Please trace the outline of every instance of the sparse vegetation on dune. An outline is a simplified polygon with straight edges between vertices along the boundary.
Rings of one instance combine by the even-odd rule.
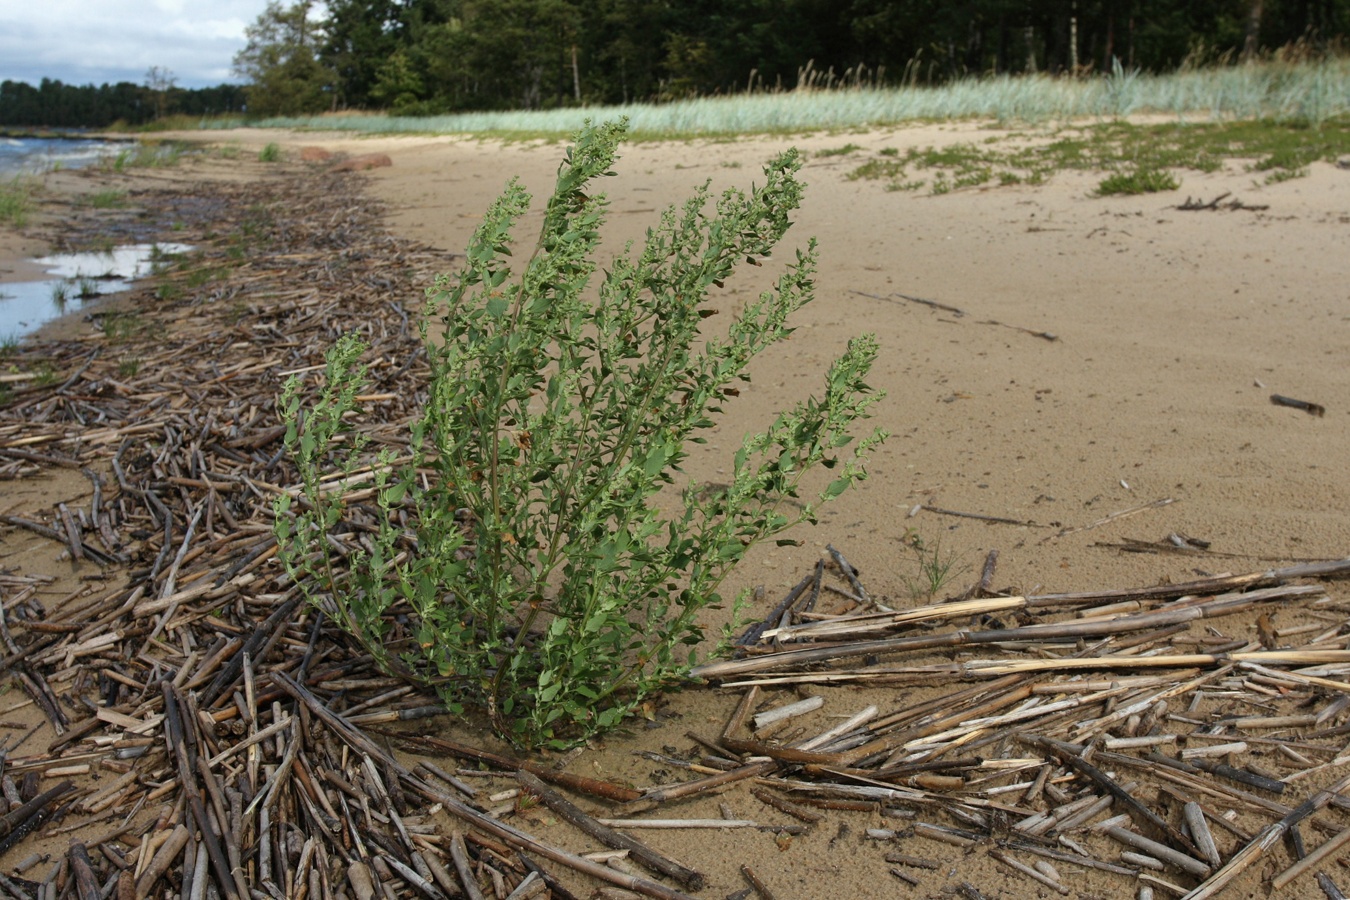
[[[1271,183],[1304,174],[1310,162],[1334,160],[1350,151],[1350,116],[1341,116],[1314,129],[1304,124],[1266,120],[1185,125],[1176,123],[1142,125],[1119,121],[1061,130],[1042,139],[1026,141],[1023,133],[1009,133],[1010,142],[958,143],[939,148],[878,148],[849,174],[851,178],[886,181],[890,190],[928,189],[932,194],[982,184],[1039,184],[1056,172],[1064,170],[1104,171],[1112,173],[1101,193],[1135,193],[1177,189],[1179,171],[1214,172],[1228,160],[1240,161]]]

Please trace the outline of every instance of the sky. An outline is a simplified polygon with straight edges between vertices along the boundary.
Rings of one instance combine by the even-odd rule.
[[[0,0],[0,80],[24,81],[35,85],[44,77],[76,85],[127,82],[144,84],[148,70],[155,66],[169,69],[179,87],[196,88],[241,81],[232,72],[232,58],[247,43],[243,30],[260,16],[268,0]]]

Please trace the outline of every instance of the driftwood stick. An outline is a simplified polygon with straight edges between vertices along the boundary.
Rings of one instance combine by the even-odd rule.
[[[185,798],[187,809],[200,833],[217,880],[217,886],[230,900],[237,900],[239,896],[229,862],[212,821],[208,816],[198,785],[196,774],[190,761],[181,709],[176,689],[170,683],[164,683],[162,687],[165,705],[165,737],[170,755],[177,767],[181,789]]]
[[[457,831],[452,834],[450,841],[450,851],[452,860],[458,874],[465,893],[470,900],[484,900],[484,896],[474,875],[462,834]]]
[[[1276,892],[1281,890],[1300,876],[1313,869],[1329,856],[1335,853],[1350,842],[1350,829],[1345,829],[1326,841],[1312,852],[1275,876],[1272,880],[1271,885]]]
[[[1053,889],[1063,896],[1070,893],[1070,889],[1057,880],[1053,879],[1041,872],[1016,860],[1007,854],[997,850],[992,849],[987,852],[990,857],[1020,873],[1025,875],[1042,884]]]
[[[988,595],[992,592],[993,580],[995,576],[999,554],[998,549],[991,549],[988,553],[984,562],[979,580],[971,587],[961,599],[966,600],[976,600]]]
[[[160,846],[149,863],[137,878],[136,885],[136,897],[151,897],[151,889],[167,871],[169,867],[182,852],[188,841],[190,835],[188,827],[180,823]]]
[[[630,813],[648,810],[663,802],[705,792],[741,780],[767,774],[777,766],[776,762],[759,762],[749,764],[698,780],[650,790],[646,792],[625,811]]]
[[[1183,807],[1183,818],[1189,828],[1195,844],[1211,867],[1216,869],[1222,866],[1222,860],[1202,807],[1197,801],[1187,801]]]
[[[1257,861],[1272,847],[1278,845],[1291,828],[1327,805],[1350,786],[1350,775],[1328,789],[1320,792],[1307,800],[1279,821],[1262,830],[1256,837],[1231,858],[1225,866],[1209,877],[1206,881],[1186,895],[1182,900],[1203,900],[1215,896],[1244,871]]]
[[[775,900],[775,896],[768,887],[756,873],[747,865],[741,865],[740,869],[743,875],[763,900]]]
[[[1027,520],[1021,520],[1004,517],[941,508],[927,504],[922,504],[921,508],[926,511],[945,516],[972,519],[997,524],[1004,524],[1036,528],[1048,528],[1053,526],[1043,525]]]
[[[447,752],[463,758],[483,762],[506,771],[524,771],[539,778],[575,791],[619,802],[629,802],[642,796],[641,792],[614,783],[558,771],[550,767],[527,760],[522,760],[465,745],[442,738],[423,735],[416,736],[398,735],[399,738],[412,745]]]
[[[694,668],[690,675],[697,679],[720,680],[729,676],[818,662],[874,655],[990,644],[1037,641],[1059,638],[1090,638],[1142,631],[1244,611],[1257,603],[1321,593],[1321,587],[1309,585],[1279,587],[1242,593],[1224,594],[1206,601],[1111,619],[1095,619],[1064,623],[1047,623],[983,631],[962,631],[851,642],[840,645],[795,649],[743,659],[708,663]]]
[[[72,841],[68,853],[71,871],[79,900],[101,900],[101,888],[93,870],[93,866],[84,842]]]
[[[34,797],[27,802],[0,817],[0,839],[6,839],[21,828],[24,824],[54,801],[75,788],[70,781],[63,781],[52,788]]]
[[[1169,863],[1190,874],[1202,878],[1207,877],[1212,871],[1210,866],[1188,855],[1123,828],[1116,826],[1106,830],[1107,834],[1118,841],[1141,851],[1164,862]]]
[[[629,851],[630,857],[654,872],[670,877],[688,889],[694,891],[702,890],[704,883],[704,875],[656,852],[643,843],[598,822],[527,771],[522,770],[516,773],[516,778],[525,789],[539,797],[545,804],[562,818],[611,849],[621,849]]]

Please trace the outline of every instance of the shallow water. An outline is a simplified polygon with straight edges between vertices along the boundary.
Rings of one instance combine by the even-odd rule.
[[[128,289],[134,281],[152,273],[157,258],[165,254],[183,253],[191,249],[187,244],[128,244],[105,253],[77,253],[52,255],[33,260],[49,272],[45,279],[0,284],[0,338],[18,338],[30,334],[51,320],[80,309],[83,304],[102,296]]]
[[[7,179],[15,176],[36,174],[56,168],[81,168],[91,165],[130,146],[130,142],[113,142],[104,140],[77,138],[24,138],[0,137],[0,179]]]

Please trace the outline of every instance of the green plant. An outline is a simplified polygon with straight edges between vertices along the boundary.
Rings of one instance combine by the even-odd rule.
[[[33,367],[33,382],[35,386],[44,387],[56,383],[59,374],[49,361],[44,361]]]
[[[69,282],[63,281],[57,281],[52,284],[50,295],[52,305],[59,311],[64,310],[71,296],[71,286]]]
[[[280,145],[274,142],[269,142],[259,153],[259,161],[266,163],[279,162],[282,158],[282,151]]]
[[[127,191],[113,188],[105,188],[88,195],[83,200],[90,206],[96,209],[116,209],[125,207],[127,203]]]
[[[1277,184],[1286,181],[1309,176],[1309,169],[1305,167],[1302,168],[1286,169],[1277,169],[1269,172],[1263,180],[1263,184],[1268,185]]]
[[[87,300],[99,296],[100,293],[97,280],[86,276],[79,276],[74,283],[76,297],[81,300]]]
[[[99,322],[99,327],[105,338],[111,343],[117,344],[124,343],[149,332],[152,327],[145,319],[133,313],[126,313],[114,312],[102,318]]]
[[[918,571],[914,577],[901,575],[901,579],[911,598],[915,600],[932,600],[946,587],[951,580],[966,571],[966,566],[962,564],[958,555],[943,552],[940,541],[935,540],[930,547],[917,532],[908,531],[902,541],[914,552]]]
[[[863,148],[859,145],[851,142],[839,147],[822,149],[815,154],[819,158],[824,158],[849,155]]]
[[[5,183],[0,183],[0,222],[17,228],[25,226],[33,205],[34,184],[30,179],[16,177]]]
[[[824,394],[779,415],[764,433],[747,436],[732,462],[727,491],[673,495],[690,442],[699,442],[755,355],[789,335],[787,316],[812,298],[814,243],[720,335],[706,332],[707,295],[742,263],[765,257],[786,231],[801,196],[799,155],[791,150],[765,167],[766,183],[749,195],[729,190],[709,212],[707,185],[680,209],[668,209],[637,255],[617,257],[596,285],[591,284],[606,202],[590,183],[608,172],[625,127],[611,124],[585,127],[566,156],[537,241],[520,268],[512,271],[512,234],[530,199],[515,180],[489,209],[473,237],[458,281],[439,280],[426,308],[441,324],[422,326],[432,372],[426,409],[412,427],[408,457],[380,454],[368,476],[359,475],[364,443],[346,422],[365,386],[361,340],[349,334],[329,352],[324,388],[306,405],[298,379],[288,382],[279,404],[287,424],[286,445],[299,470],[299,501],[281,495],[275,507],[279,555],[293,578],[389,671],[436,686],[451,709],[481,705],[498,733],[517,744],[565,746],[618,723],[651,693],[683,682],[703,638],[698,613],[721,602],[718,587],[750,547],[814,516],[816,503],[834,498],[864,476],[863,461],[884,433],[871,433],[844,459],[852,428],[876,400],[864,379],[878,351],[874,337],[857,337],[827,373]],[[345,521],[342,497],[363,477],[374,484],[374,500],[361,523]],[[343,563],[329,537],[356,528],[362,546]],[[832,469],[832,479],[815,478],[817,466]]]
[[[1176,190],[1179,186],[1177,179],[1167,171],[1154,169],[1138,168],[1130,172],[1119,172],[1111,175],[1099,182],[1096,194],[1102,196],[1123,194],[1130,195]]]
[[[119,377],[128,378],[136,376],[140,371],[142,363],[142,359],[137,356],[126,356],[121,359],[118,364],[118,370]]]

